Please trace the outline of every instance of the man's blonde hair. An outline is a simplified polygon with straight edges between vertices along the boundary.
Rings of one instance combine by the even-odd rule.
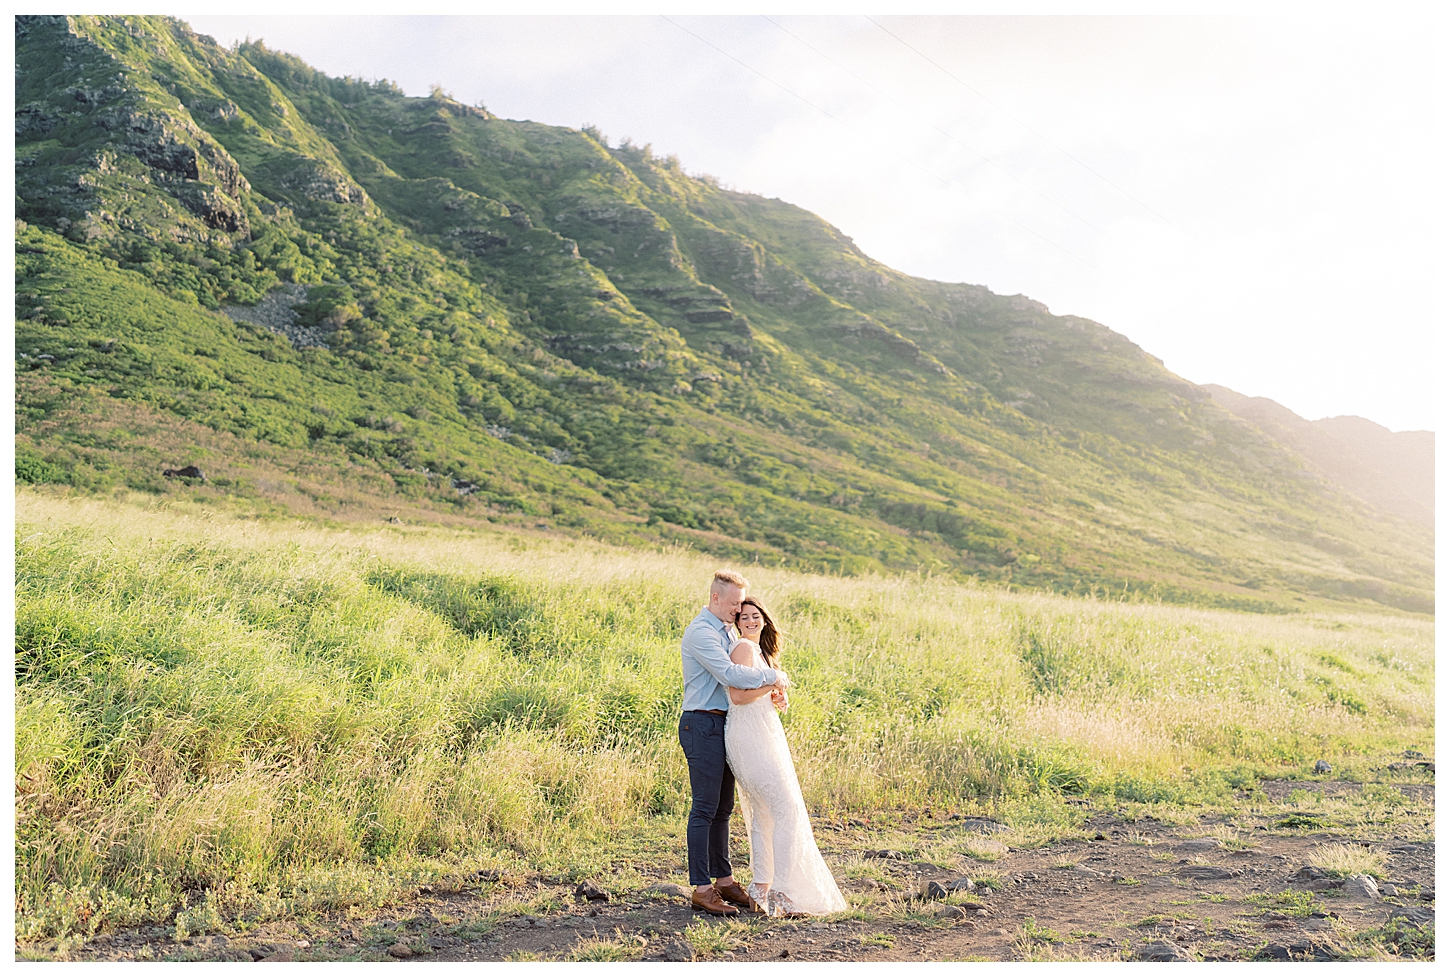
[[[743,591],[748,589],[749,585],[747,580],[739,573],[729,570],[722,569],[715,572],[710,589],[712,594],[721,593],[726,586],[733,586],[738,587]]]

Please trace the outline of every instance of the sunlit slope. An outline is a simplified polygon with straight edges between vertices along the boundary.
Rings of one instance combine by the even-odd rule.
[[[132,400],[264,443],[314,451],[344,480],[355,476],[429,506],[481,517],[544,516],[551,525],[623,540],[678,540],[738,557],[850,571],[913,567],[1064,590],[1104,590],[1267,609],[1316,595],[1431,609],[1432,552],[1425,533],[1337,491],[1293,454],[1108,328],[975,286],[925,282],[880,266],[824,221],[789,204],[726,191],[641,147],[609,147],[591,132],[503,120],[445,97],[407,98],[390,84],[329,78],[258,43],[227,51],[170,19],[22,18],[17,23],[18,333],[22,476],[94,487],[120,483],[178,492],[75,426],[46,425],[55,410],[83,394]],[[294,312],[327,346],[306,350],[229,316],[285,282],[308,286]]]
[[[1434,434],[1430,430],[1394,432],[1358,416],[1341,416],[1309,421],[1267,398],[1248,397],[1216,384],[1203,385],[1215,401],[1294,449],[1330,479],[1354,495],[1431,531],[1434,527]]]

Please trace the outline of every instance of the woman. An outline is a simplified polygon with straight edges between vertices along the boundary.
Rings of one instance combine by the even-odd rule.
[[[724,736],[728,763],[734,774],[750,839],[752,880],[746,891],[759,909],[773,916],[792,914],[818,915],[846,910],[847,904],[817,848],[779,715],[789,706],[785,693],[770,685],[759,689],[728,689],[732,705],[726,717]],[[734,621],[742,637],[731,649],[731,660],[738,664],[754,667],[778,667],[781,635],[764,606],[752,596],[744,599]]]

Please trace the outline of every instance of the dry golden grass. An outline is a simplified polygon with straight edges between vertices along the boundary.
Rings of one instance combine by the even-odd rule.
[[[1385,874],[1387,855],[1381,850],[1354,844],[1332,843],[1318,846],[1311,851],[1306,858],[1306,863],[1323,869],[1332,876],[1345,877],[1362,874],[1382,879]]]

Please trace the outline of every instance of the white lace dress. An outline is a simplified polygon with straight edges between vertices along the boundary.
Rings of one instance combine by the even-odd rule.
[[[744,705],[732,705],[727,714],[724,734],[728,762],[734,775],[750,839],[752,881],[746,890],[772,917],[795,913],[818,915],[846,910],[847,905],[816,844],[781,721],[768,694]],[[754,642],[742,641],[752,650],[752,666],[763,667],[761,654]]]

